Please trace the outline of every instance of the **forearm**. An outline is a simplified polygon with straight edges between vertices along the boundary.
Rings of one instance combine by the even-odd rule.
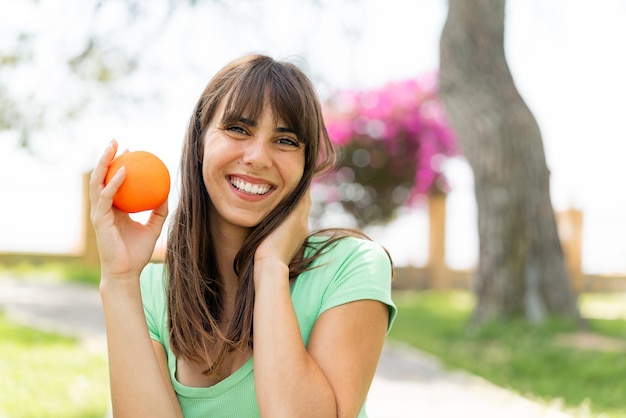
[[[182,417],[179,406],[173,403],[160,370],[147,328],[142,304],[138,277],[129,283],[118,281],[110,281],[103,277],[100,288],[106,327],[112,404],[115,418],[146,416],[155,417]]]
[[[264,260],[255,264],[254,352],[255,386],[261,415],[271,417],[333,417],[337,416],[336,400],[329,382],[317,364],[307,351],[303,343],[300,331],[291,301],[288,276],[288,267],[274,260]]]

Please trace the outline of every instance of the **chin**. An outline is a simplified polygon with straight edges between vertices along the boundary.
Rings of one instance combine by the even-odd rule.
[[[231,219],[230,222],[231,224],[239,227],[248,229],[252,229],[260,225],[265,218],[266,217],[262,217],[260,218],[256,217],[254,218],[243,218]]]

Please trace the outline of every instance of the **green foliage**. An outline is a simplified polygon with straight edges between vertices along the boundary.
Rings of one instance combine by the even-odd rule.
[[[0,417],[25,418],[102,418],[107,411],[109,400],[108,378],[106,360],[104,356],[91,353],[82,348],[76,340],[18,325],[10,321],[0,311],[0,377]]]
[[[552,318],[541,326],[534,327],[521,320],[489,324],[476,331],[471,331],[466,327],[473,305],[472,296],[463,292],[429,292],[396,293],[395,297],[400,313],[389,337],[393,339],[403,341],[438,357],[447,367],[463,369],[488,380],[499,386],[507,388],[526,396],[548,402],[562,401],[567,408],[579,409],[588,404],[594,414],[602,413],[612,417],[626,417],[626,408],[623,395],[626,391],[626,357],[623,352],[594,350],[586,350],[558,343],[560,336],[576,333],[576,324]],[[626,320],[590,320],[590,325],[594,334],[620,337],[626,344]]]
[[[626,339],[626,321],[603,319],[588,319],[591,324],[592,328],[596,330],[604,335],[624,339]]]
[[[396,209],[406,203],[414,186],[414,180],[417,168],[414,156],[416,152],[414,145],[399,136],[396,140],[399,146],[395,153],[387,150],[384,142],[361,139],[355,139],[339,149],[339,161],[338,168],[335,172],[328,175],[328,186],[337,188],[336,192],[344,209],[353,216],[360,228],[373,224],[387,222],[393,219]]]
[[[100,271],[99,266],[92,266],[73,260],[71,261],[52,261],[41,263],[36,263],[25,261],[13,264],[0,265],[0,276],[9,276],[13,278],[39,280],[64,281],[89,285],[94,286],[98,286],[100,279]]]
[[[69,67],[76,76],[87,81],[93,81],[104,84],[111,83],[121,78],[131,74],[136,70],[138,64],[136,58],[132,58],[129,54],[119,48],[113,49],[108,49],[104,46],[102,41],[92,37],[87,40],[86,45],[80,54],[70,58],[67,63]]]
[[[447,123],[445,113],[437,97],[437,88],[433,74],[421,78],[390,82],[379,88],[373,89],[340,91],[331,96],[325,105],[325,118],[329,137],[341,154],[336,168],[313,185],[322,191],[319,195],[323,196],[322,206],[339,203],[361,227],[390,221],[399,207],[416,203],[429,194],[446,192],[448,188],[443,169],[443,163],[447,158],[457,155],[455,135]]]
[[[96,286],[100,283],[100,271],[99,266],[89,266],[82,263],[65,263],[61,269],[63,278],[70,282],[81,283]]]
[[[0,130],[4,130],[9,129],[13,127],[18,116],[15,110],[15,102],[8,94],[5,87],[0,83]],[[4,64],[0,64],[0,66]]]

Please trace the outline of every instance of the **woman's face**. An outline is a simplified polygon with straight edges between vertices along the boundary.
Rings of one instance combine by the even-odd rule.
[[[255,121],[243,114],[237,121],[223,122],[224,102],[222,102],[209,124],[204,139],[203,176],[204,183],[212,202],[211,212],[212,221],[239,227],[250,228],[257,225],[289,194],[293,191],[302,178],[305,160],[305,146],[294,133],[293,127],[286,126],[280,118],[275,118],[268,105]]]

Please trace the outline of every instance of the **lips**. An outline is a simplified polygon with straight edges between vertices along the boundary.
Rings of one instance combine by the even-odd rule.
[[[239,177],[229,176],[228,179],[232,186],[241,192],[251,195],[261,196],[266,194],[272,189],[272,185],[268,184],[260,184],[247,182],[240,178]]]

